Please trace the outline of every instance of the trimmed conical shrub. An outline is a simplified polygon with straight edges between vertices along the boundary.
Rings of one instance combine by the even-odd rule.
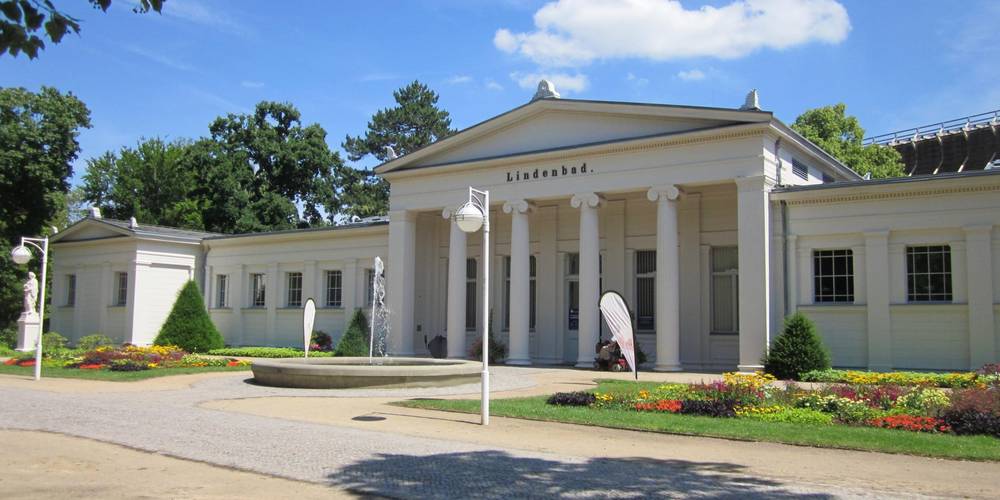
[[[171,311],[154,342],[155,345],[175,345],[189,352],[204,352],[225,347],[223,338],[211,320],[204,305],[201,293],[195,281],[189,281],[181,290]]]
[[[799,380],[802,373],[814,370],[824,370],[830,368],[830,356],[817,332],[814,323],[801,313],[797,313],[786,318],[782,334],[774,342],[764,360],[765,371],[780,379],[789,380]]]
[[[335,352],[335,356],[361,357],[365,357],[369,355],[370,341],[370,332],[367,318],[359,307],[354,313],[348,327],[341,338],[338,344]]]

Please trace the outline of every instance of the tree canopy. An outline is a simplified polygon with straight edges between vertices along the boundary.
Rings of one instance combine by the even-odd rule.
[[[69,190],[69,179],[73,172],[72,162],[76,159],[80,149],[78,138],[80,129],[91,127],[90,113],[85,104],[71,93],[63,94],[53,88],[43,86],[37,94],[22,88],[0,88],[0,202],[0,255],[6,256],[19,237],[47,234],[49,225],[64,214]],[[6,258],[0,258],[0,328],[15,320],[20,310],[21,284],[27,271]]]
[[[343,165],[338,153],[330,151],[325,139],[327,133],[317,124],[302,126],[300,112],[290,104],[264,101],[258,104],[252,114],[231,114],[216,119],[209,126],[210,136],[193,141],[183,140],[166,142],[158,138],[141,140],[136,147],[124,147],[117,153],[110,152],[89,161],[83,184],[84,196],[112,217],[124,219],[133,216],[146,223],[225,233],[240,233],[322,225],[331,222],[340,209],[335,187],[336,173]]]
[[[377,111],[372,117],[363,136],[346,136],[342,146],[351,161],[358,161],[370,155],[382,163],[390,159],[385,147],[391,147],[398,156],[407,154],[454,133],[449,113],[436,106],[440,96],[423,83],[416,81],[393,92],[395,106]],[[388,207],[389,184],[368,169],[344,168],[340,173],[340,186],[342,190],[345,214],[362,217],[386,214]]]
[[[791,128],[861,175],[871,174],[871,178],[879,178],[896,177],[904,175],[900,154],[892,148],[880,145],[872,145],[864,146],[862,143],[865,133],[856,117],[846,114],[846,104],[839,104],[807,110],[796,119]]]
[[[45,49],[44,36],[54,44],[58,44],[67,33],[80,34],[80,20],[58,10],[51,0],[0,0],[0,55],[9,54],[16,57],[22,52],[32,59],[36,58],[40,50]],[[145,13],[151,11],[160,12],[165,0],[139,0],[134,2],[133,13]],[[92,8],[106,12],[111,5],[112,0],[87,0]],[[45,30],[41,37],[37,34],[40,30]]]

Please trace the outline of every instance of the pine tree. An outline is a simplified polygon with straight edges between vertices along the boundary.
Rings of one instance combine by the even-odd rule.
[[[334,356],[364,357],[369,355],[370,343],[370,333],[367,319],[360,307],[355,312],[348,327],[338,343]]]
[[[155,345],[175,345],[189,352],[203,352],[224,347],[224,342],[223,338],[211,320],[205,308],[200,290],[194,281],[188,281],[180,292],[174,306],[154,342]]]
[[[775,341],[764,360],[765,371],[780,379],[789,379],[798,380],[801,374],[809,371],[829,369],[831,364],[829,354],[822,342],[812,321],[800,312],[786,318],[782,334]]]

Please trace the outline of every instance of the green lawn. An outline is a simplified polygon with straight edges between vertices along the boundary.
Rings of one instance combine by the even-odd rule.
[[[84,379],[123,382],[134,381],[166,376],[212,372],[250,371],[250,366],[230,367],[200,367],[178,368],[162,368],[131,372],[115,372],[107,370],[92,370],[42,366],[42,377]],[[0,364],[0,374],[13,375],[34,376],[34,367],[9,366]]]
[[[988,436],[960,436],[920,433],[876,428],[839,425],[833,426],[769,422],[749,419],[721,418],[633,411],[621,409],[598,409],[549,405],[545,403],[546,397],[491,399],[491,414],[498,416],[675,434],[713,437],[746,441],[763,441],[799,445],[983,461],[1000,461],[1000,439]],[[469,413],[479,413],[479,400],[435,400],[428,399],[397,402],[399,406]],[[599,381],[598,392],[634,391],[637,387],[634,382],[614,381]],[[639,388],[652,388],[658,384],[639,384]]]

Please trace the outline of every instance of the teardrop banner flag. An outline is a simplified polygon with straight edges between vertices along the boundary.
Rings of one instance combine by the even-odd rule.
[[[616,292],[605,292],[600,299],[600,310],[612,333],[613,339],[617,342],[622,354],[626,359],[637,381],[637,370],[634,337],[631,318],[627,305],[621,295]]]
[[[303,309],[303,325],[304,347],[305,357],[308,357],[314,325],[316,310],[315,301],[311,298],[306,300]]]

